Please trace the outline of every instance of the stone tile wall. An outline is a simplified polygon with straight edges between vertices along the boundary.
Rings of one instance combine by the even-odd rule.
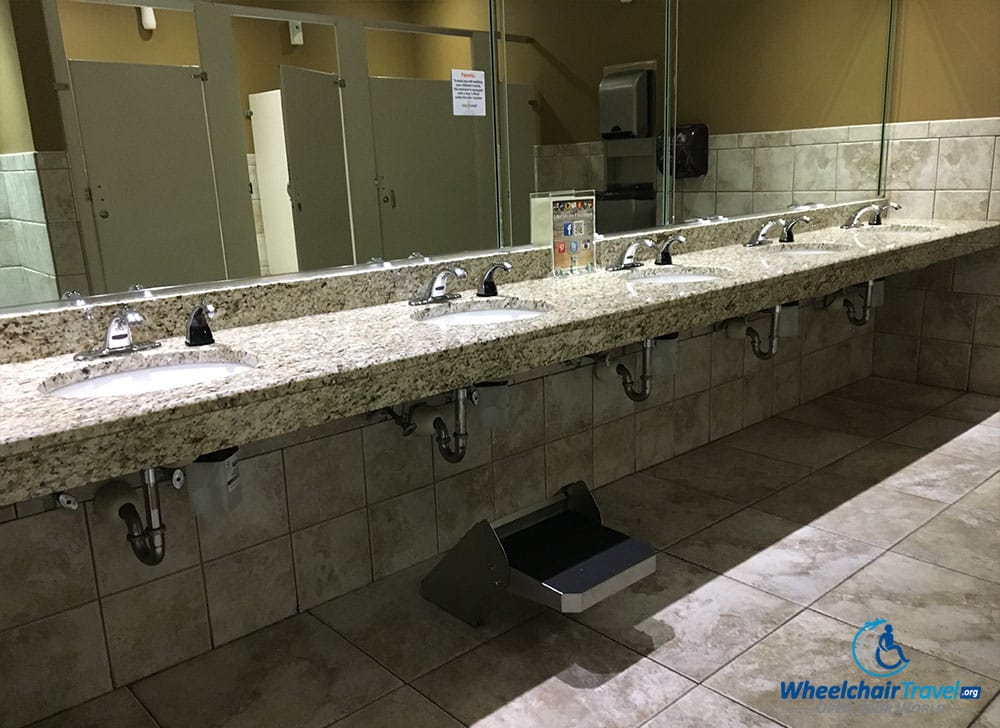
[[[918,271],[894,276],[887,279],[885,307],[881,310],[876,325],[873,371],[876,375],[907,381],[966,390],[983,394],[1000,395],[1000,249],[995,249],[934,265]]]
[[[397,426],[380,415],[354,418],[243,447],[241,465],[242,505],[228,516],[196,517],[189,507],[187,492],[161,486],[168,554],[157,568],[140,565],[126,545],[122,523],[99,518],[93,508],[94,485],[77,492],[82,504],[79,511],[52,510],[52,500],[40,499],[0,509],[0,684],[4,685],[0,724],[15,728],[156,672],[449,549],[477,519],[497,519],[540,502],[567,483],[581,478],[595,488],[729,434],[870,374],[875,326],[851,327],[841,311],[823,310],[807,302],[801,305],[799,337],[783,339],[775,360],[757,361],[743,341],[728,340],[723,329],[708,328],[683,334],[678,343],[675,372],[658,377],[650,400],[637,404],[626,398],[617,379],[598,380],[589,359],[516,375],[510,388],[510,425],[486,428],[471,411],[469,452],[461,464],[446,463],[436,452],[430,437],[402,437]],[[635,368],[636,351],[615,352]]]
[[[29,152],[25,153],[0,155],[0,306],[10,306],[54,300],[64,291],[74,290],[87,294],[89,289],[85,272],[84,256],[66,154],[61,152]]]
[[[791,204],[843,202],[877,196],[881,125],[863,125],[710,136],[709,170],[706,176],[679,180],[675,192],[676,220],[717,215],[733,216],[781,209]],[[893,199],[902,203],[905,217],[984,220],[1000,218],[1000,146],[996,141],[1000,131],[1000,117],[897,123],[887,125],[886,189]],[[535,147],[536,190],[604,188],[603,144],[596,142]]]

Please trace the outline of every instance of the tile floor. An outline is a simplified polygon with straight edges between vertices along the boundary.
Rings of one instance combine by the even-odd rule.
[[[661,550],[656,573],[581,615],[564,616],[511,597],[498,603],[486,626],[473,630],[419,598],[418,581],[435,563],[426,562],[34,725],[40,728],[445,728],[465,725],[519,728],[605,728],[711,726],[1000,726],[1000,599],[1000,399],[893,382],[866,380],[596,491],[607,523],[643,537]],[[950,701],[939,712],[856,714],[824,712],[820,701],[782,701],[778,682],[794,678],[830,683],[862,678],[850,655],[855,630],[872,617],[888,618],[911,662],[905,677],[923,683],[979,685],[982,699]]]

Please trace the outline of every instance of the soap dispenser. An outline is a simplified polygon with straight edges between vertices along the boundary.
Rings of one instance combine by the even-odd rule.
[[[209,320],[215,316],[215,306],[202,302],[195,306],[190,316],[187,328],[186,341],[187,346],[202,346],[216,343],[209,324]]]

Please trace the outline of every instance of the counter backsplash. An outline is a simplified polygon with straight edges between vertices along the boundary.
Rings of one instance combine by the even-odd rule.
[[[412,297],[426,284],[429,277],[444,264],[462,265],[470,274],[455,290],[474,288],[479,275],[492,263],[508,259],[515,268],[497,279],[500,284],[546,277],[551,269],[551,255],[548,247],[523,246],[509,249],[435,258],[428,262],[406,262],[391,267],[357,266],[318,273],[180,287],[157,293],[136,293],[104,296],[79,308],[60,303],[0,312],[0,364],[30,360],[91,349],[101,340],[113,310],[126,301],[144,316],[145,322],[136,334],[140,340],[181,337],[193,306],[204,300],[215,304],[218,314],[212,325],[217,330],[402,301]],[[598,246],[599,265],[606,266],[618,261],[626,245],[645,236],[657,241],[679,231],[688,241],[677,249],[677,254],[742,243],[764,219],[781,217],[774,212],[707,224],[664,228],[604,238]],[[863,201],[854,201],[796,214],[808,214],[813,220],[810,229],[840,225]]]

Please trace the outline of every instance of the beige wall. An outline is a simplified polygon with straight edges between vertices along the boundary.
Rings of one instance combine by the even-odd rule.
[[[599,139],[598,85],[603,75],[603,66],[649,60],[657,61],[657,119],[662,117],[664,10],[663,0],[638,0],[625,4],[615,0],[580,2],[573,0],[506,0],[506,33],[530,36],[534,41],[529,44],[511,42],[506,45],[510,82],[531,85],[536,89],[541,130],[540,144],[581,142]]]
[[[0,154],[29,151],[34,149],[26,101],[15,40],[9,0],[0,0]]]
[[[899,121],[1000,116],[1000,2],[993,0],[899,0],[899,29],[894,50],[894,73],[890,104],[890,120]]]
[[[706,122],[713,133],[747,132],[880,122],[889,15],[889,0],[680,0],[678,28],[678,123]]]

